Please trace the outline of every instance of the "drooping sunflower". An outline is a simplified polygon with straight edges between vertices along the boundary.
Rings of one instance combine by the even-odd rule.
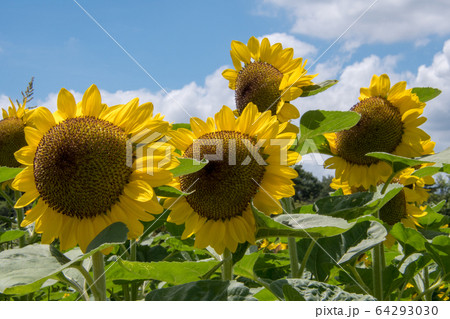
[[[430,176],[419,177],[414,175],[414,168],[407,168],[391,181],[394,184],[399,184],[403,186],[402,190],[385,205],[379,211],[380,219],[389,225],[393,225],[398,222],[402,222],[407,227],[414,228],[419,225],[416,219],[425,215],[426,215],[425,206],[420,206],[429,199],[428,190],[423,187],[434,184],[434,179]],[[343,182],[339,179],[334,178],[330,186],[335,189],[342,189],[344,196],[358,192],[368,191],[362,187],[351,187],[347,182]]]
[[[273,115],[277,115],[278,121],[283,122],[298,118],[300,115],[296,107],[289,103],[299,97],[303,92],[302,88],[314,84],[310,81],[317,75],[306,75],[307,71],[305,70],[306,60],[303,62],[302,58],[293,59],[293,48],[283,48],[281,42],[271,45],[268,39],[264,38],[260,43],[255,37],[251,37],[248,41],[247,45],[238,41],[232,41],[230,54],[235,69],[225,69],[222,74],[229,82],[229,87],[235,91],[236,107],[240,115],[249,102],[256,104],[260,112],[271,111]]]
[[[25,107],[26,101],[16,109],[14,103],[10,100],[11,105],[8,110],[2,109],[3,118],[0,122],[0,166],[13,167],[19,167],[20,163],[14,158],[14,153],[21,148],[26,145],[25,135],[24,131],[30,111],[27,112]]]
[[[154,219],[153,214],[161,213],[163,209],[159,204],[152,187],[170,182],[173,176],[167,169],[173,167],[178,160],[174,157],[164,163],[156,158],[162,159],[167,150],[173,152],[173,146],[157,141],[169,130],[169,123],[153,117],[153,104],[147,103],[140,106],[137,98],[124,105],[109,107],[101,103],[100,91],[93,85],[84,93],[81,103],[76,104],[73,95],[63,88],[59,93],[55,115],[43,107],[37,108],[31,117],[36,128],[25,127],[25,138],[28,144],[15,153],[16,160],[27,167],[13,180],[12,187],[25,193],[14,206],[23,207],[38,199],[37,203],[26,216],[21,226],[27,226],[35,221],[35,231],[42,234],[41,242],[48,244],[59,237],[61,250],[67,250],[78,244],[83,252],[95,236],[113,222],[122,222],[128,226],[128,238],[137,238],[143,233],[143,226],[139,221],[149,221]],[[133,153],[133,145],[136,141],[144,144],[148,152],[136,158],[137,150]]]
[[[221,255],[227,247],[232,253],[236,250],[238,243],[255,242],[255,222],[251,207],[251,202],[258,209],[266,214],[277,214],[283,211],[278,199],[294,196],[293,179],[297,176],[296,171],[288,166],[295,164],[299,157],[298,153],[288,150],[295,140],[295,133],[279,133],[280,125],[277,119],[269,111],[260,113],[254,103],[250,103],[236,120],[231,109],[225,106],[212,118],[208,118],[206,122],[196,118],[191,118],[191,131],[182,128],[170,133],[171,141],[181,152],[183,157],[200,159],[209,158],[209,163],[198,172],[176,178],[172,185],[189,194],[184,197],[167,199],[163,206],[172,210],[167,220],[178,224],[186,224],[182,239],[195,235],[195,247],[202,248],[210,246]]]
[[[406,82],[400,82],[391,87],[389,77],[385,74],[379,76],[373,75],[369,88],[361,88],[360,101],[350,109],[360,114],[361,118],[357,125],[341,132],[325,134],[330,146],[331,152],[335,155],[325,161],[324,166],[331,169],[336,169],[336,178],[348,183],[352,187],[363,187],[367,189],[372,185],[376,185],[380,182],[384,182],[392,173],[391,167],[383,161],[364,155],[370,152],[385,152],[406,157],[416,157],[433,153],[435,143],[430,140],[430,136],[418,127],[426,121],[426,117],[421,117],[425,105],[410,89],[406,90]]]

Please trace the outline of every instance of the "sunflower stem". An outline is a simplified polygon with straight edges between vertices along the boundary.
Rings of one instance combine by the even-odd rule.
[[[93,265],[93,269],[94,285],[98,292],[97,301],[106,301],[106,283],[104,266],[105,266],[103,253],[100,251],[96,251],[92,256]]]
[[[22,230],[21,224],[24,218],[24,208],[17,208],[19,209],[15,209],[17,216],[18,229]],[[25,236],[21,236],[19,239],[19,247],[21,248],[25,246],[26,245],[25,240]],[[14,191],[16,203],[21,196],[21,193],[18,191]]]
[[[225,282],[226,281],[232,280],[233,274],[233,265],[232,254],[226,247],[225,249],[222,258],[223,262],[222,269],[222,278]]]
[[[384,249],[383,242],[375,246],[372,251],[372,255],[373,265],[372,269],[373,271],[373,281],[374,295],[377,300],[382,301],[383,299],[383,281],[384,259]]]
[[[290,261],[291,274],[291,278],[298,278],[299,272],[299,263],[297,251],[296,239],[293,237],[288,237],[288,245]],[[304,258],[304,260],[306,264],[306,260]]]
[[[302,278],[304,270],[305,270],[307,262],[312,251],[315,245],[316,242],[313,238],[312,240],[303,257],[303,258],[300,269],[296,278]]]
[[[135,239],[131,239],[130,242],[130,256],[129,260],[132,261],[136,261],[137,259],[137,246],[136,241]],[[131,283],[131,299],[132,301],[136,301],[137,299],[138,291],[138,287],[137,283],[133,283],[135,282]]]
[[[97,288],[94,284],[94,281],[91,276],[89,272],[84,268],[82,264],[78,264],[71,267],[78,270],[82,275],[85,279],[87,285],[91,291],[94,296],[94,299],[98,301],[99,295]]]

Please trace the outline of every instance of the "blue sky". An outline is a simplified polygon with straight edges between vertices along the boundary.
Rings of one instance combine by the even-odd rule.
[[[222,70],[231,65],[229,53],[231,40],[246,42],[250,36],[268,36],[271,42],[281,42],[284,47],[293,47],[296,55],[307,58],[311,73],[319,73],[317,80],[338,79],[340,83],[320,96],[294,101],[302,113],[310,109],[330,109],[346,110],[356,103],[360,87],[368,87],[372,74],[389,73],[392,83],[407,80],[409,86],[434,86],[444,90],[441,96],[429,103],[424,113],[429,119],[424,127],[437,142],[437,151],[450,146],[449,136],[450,62],[450,7],[445,1],[333,0],[277,0],[211,1],[203,0],[181,1],[117,1],[57,0],[25,1],[0,1],[0,107],[8,106],[8,97],[19,98],[31,76],[35,77],[35,103],[55,110],[57,92],[63,87],[72,91],[78,99],[93,82],[99,87],[105,102],[112,105],[126,102],[134,97],[153,102],[157,111],[163,113],[169,121],[186,122],[190,119],[183,108],[191,115],[203,118],[213,115],[224,104],[234,107],[233,93],[221,75]],[[164,88],[164,92],[80,7],[84,9]]]

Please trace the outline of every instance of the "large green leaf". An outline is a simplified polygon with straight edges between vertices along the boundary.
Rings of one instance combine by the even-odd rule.
[[[440,152],[432,155],[426,156],[421,157],[420,160],[432,162],[437,164],[438,165],[442,166],[443,165],[450,165],[450,147]]]
[[[334,111],[314,110],[305,112],[300,120],[300,132],[299,145],[297,146],[297,150],[301,149],[303,144],[306,140],[325,133],[335,132],[351,128],[358,123],[360,116],[358,113],[349,111]]]
[[[425,250],[425,245],[427,242],[426,238],[419,232],[416,230],[405,226],[401,223],[396,223],[389,232],[396,239],[397,239],[402,246],[404,250],[404,255],[408,256],[413,253],[420,252]]]
[[[349,293],[336,286],[331,285],[321,282],[303,279],[282,279],[273,282],[269,285],[271,290],[279,299],[285,300],[285,296],[284,292],[288,290],[283,286],[287,285],[290,286],[298,292],[300,296],[304,298],[307,301],[372,301],[376,300],[372,296]]]
[[[4,166],[0,167],[0,183],[16,178],[14,177],[24,169],[22,168],[17,168],[3,167]]]
[[[124,243],[127,239],[128,229],[124,223],[117,222],[112,224],[107,227],[96,236],[89,244],[86,250],[86,254],[94,250],[98,250],[98,248],[107,245],[108,247],[115,244],[119,244]]]
[[[302,91],[301,97],[305,97],[315,95],[326,90],[331,87],[338,83],[338,81],[336,80],[326,80],[326,81],[307,86],[303,87],[302,86],[303,93]]]
[[[430,163],[432,161],[419,159],[414,159],[400,156],[382,152],[370,152],[372,153],[368,153],[365,155],[372,157],[382,160],[390,164],[393,169],[393,172],[396,173],[401,171],[409,167],[411,167],[424,164],[426,163]]]
[[[148,301],[228,301],[258,300],[253,298],[249,289],[240,282],[232,281],[206,280],[202,280],[181,285],[151,291],[145,298]]]
[[[260,212],[254,208],[254,214],[257,224],[257,233],[256,238],[285,237],[310,238],[310,237],[317,238],[327,236],[332,236],[343,232],[350,228],[353,225],[340,218],[336,218],[328,216],[323,216],[315,214],[296,214],[282,215],[278,216],[273,219]]]
[[[441,90],[435,88],[427,87],[416,87],[412,89],[412,93],[415,93],[418,97],[420,101],[425,103],[426,102],[431,100],[438,96],[441,92]]]
[[[190,174],[198,171],[202,169],[208,162],[207,160],[198,161],[194,159],[188,158],[177,158],[180,162],[180,164],[175,168],[171,170],[172,173],[174,177],[178,177],[178,176]]]
[[[123,237],[123,231],[129,232],[126,228],[113,224],[109,230],[104,234],[100,234],[92,241],[98,246],[84,254],[68,261],[67,257],[61,257],[61,254],[56,253],[54,248],[50,249],[50,245],[38,245],[40,244],[31,245],[21,248],[12,249],[0,252],[0,288],[0,292],[7,294],[24,294],[33,292],[39,290],[47,280],[51,280],[52,285],[58,279],[57,275],[64,270],[76,264],[78,264],[98,251],[108,248],[120,242],[116,242],[114,238]],[[106,235],[112,230],[117,230],[119,234],[110,236]]]
[[[370,221],[366,220],[355,224],[352,228],[341,234],[336,236],[318,239],[306,264],[308,270],[312,272],[317,279],[322,281],[328,278],[331,269],[336,265],[342,265],[353,260],[363,253],[369,250],[378,244],[384,241],[387,232],[383,225],[375,221]],[[297,243],[297,250],[300,261],[311,243],[311,239],[303,239]]]
[[[140,262],[124,261],[120,260],[107,269],[107,280],[111,280],[117,283],[121,283],[125,281],[144,280],[151,280],[149,279],[164,281],[170,284],[177,285],[199,280],[207,272],[219,262],[215,261],[183,262]]]
[[[18,230],[7,230],[9,231],[1,232],[0,230],[0,244],[6,242],[7,242],[18,239],[26,234],[26,231]]]
[[[438,236],[433,239],[431,243],[425,243],[427,250],[431,255],[432,257],[440,267],[443,273],[448,276],[450,272],[450,237],[447,235],[441,235],[443,236]]]
[[[358,217],[375,213],[397,194],[402,189],[402,185],[396,184],[392,184],[387,187],[385,194],[381,194],[381,191],[384,185],[377,186],[377,192],[362,192],[349,195],[336,196],[326,197],[315,202],[315,206],[318,214],[343,218],[347,220],[352,220]]]
[[[254,267],[257,260],[263,253],[262,249],[260,251],[250,254],[242,256],[244,257],[234,265],[234,273],[237,275],[246,277],[252,279],[254,279]]]

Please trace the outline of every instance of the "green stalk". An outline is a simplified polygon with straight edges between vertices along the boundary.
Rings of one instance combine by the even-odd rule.
[[[374,295],[377,300],[382,301],[383,299],[383,275],[384,263],[383,265],[384,257],[384,251],[383,242],[375,246],[372,251],[372,255],[373,267],[372,266],[373,274],[373,279]]]
[[[371,290],[370,289],[364,282],[360,275],[356,269],[355,266],[351,265],[348,265],[348,267],[361,287],[362,287],[365,293],[372,294]]]
[[[306,267],[307,261],[315,245],[316,241],[313,239],[311,239],[311,242],[304,255],[303,258],[301,266],[297,276],[292,278],[301,278]]]
[[[232,280],[233,276],[233,269],[232,253],[227,249],[229,248],[225,248],[223,255],[222,275],[222,279],[225,281],[229,281]]]
[[[15,209],[17,216],[18,227],[20,230],[24,230],[23,229],[21,226],[21,224],[24,218],[24,208],[17,208],[19,209]],[[25,240],[25,236],[21,236],[19,239],[19,247],[21,248],[25,246],[26,245]],[[18,191],[14,191],[15,195],[15,198],[16,202],[21,197],[21,193]]]
[[[423,274],[424,292],[425,290],[426,292],[430,285],[429,278],[428,266],[425,266],[423,269]],[[431,301],[432,299],[432,291],[430,291],[424,295],[425,299],[425,301]]]
[[[288,237],[288,246],[290,261],[291,274],[291,278],[298,278],[299,272],[299,263],[297,251],[296,239],[293,237]]]
[[[0,188],[0,194],[5,200],[7,202],[11,209],[14,209],[14,202],[3,190],[2,191],[0,186]]]
[[[130,240],[130,256],[129,260],[132,261],[136,261],[137,259],[137,246],[136,241],[137,240],[134,239]],[[137,283],[131,283],[131,299],[132,301],[136,301],[137,299],[138,291],[138,287]]]
[[[94,281],[89,273],[81,264],[82,263],[78,264],[73,266],[72,267],[76,269],[82,274],[86,281],[86,283],[89,288],[94,296],[95,301],[96,300],[99,300],[100,296],[97,290],[97,288],[94,284]]]
[[[106,301],[106,284],[104,264],[104,256],[101,251],[97,251],[92,255],[93,267],[94,286],[96,287],[98,293],[98,297],[97,301]]]

